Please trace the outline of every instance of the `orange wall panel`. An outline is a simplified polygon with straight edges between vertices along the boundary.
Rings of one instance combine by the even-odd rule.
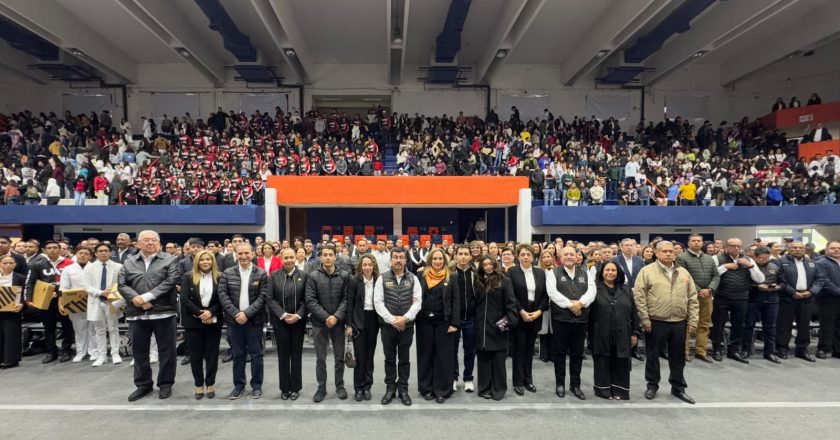
[[[825,157],[827,151],[831,151],[836,155],[840,156],[840,140],[832,140],[828,141],[805,143],[799,145],[799,156],[804,156],[807,160],[811,160],[817,153]]]
[[[277,200],[280,205],[456,205],[516,205],[518,201],[518,193],[520,189],[528,188],[528,178],[519,176],[322,176],[271,176],[268,180],[268,186],[277,190]]]

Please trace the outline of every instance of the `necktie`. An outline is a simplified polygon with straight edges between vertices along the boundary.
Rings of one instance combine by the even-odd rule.
[[[102,264],[101,284],[100,286],[101,290],[105,290],[107,287],[107,267],[106,262]]]

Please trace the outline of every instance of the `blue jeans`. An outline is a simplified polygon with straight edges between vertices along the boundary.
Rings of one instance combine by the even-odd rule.
[[[748,353],[752,353],[753,349],[753,333],[756,323],[760,320],[762,324],[763,344],[763,356],[767,357],[774,353],[776,346],[775,340],[776,332],[776,323],[779,307],[779,303],[768,303],[750,302],[748,305],[747,317],[744,328],[744,334],[742,346],[742,350]]]
[[[251,379],[250,383],[253,390],[261,389],[263,381],[263,349],[262,345],[263,337],[263,325],[256,326],[252,321],[248,321],[244,325],[228,322],[228,331],[233,357],[233,377],[234,387],[239,390],[245,389],[246,379],[245,369],[246,363],[246,355],[250,355],[251,359]]]
[[[41,200],[31,199],[26,199],[24,204],[27,205],[39,205],[40,201]]]
[[[74,191],[74,205],[77,206],[81,206],[85,204],[85,200],[86,196],[85,192],[79,191]]]
[[[557,191],[555,189],[547,188],[543,190],[544,194],[544,205],[550,206],[554,204],[554,201],[556,198]]]
[[[454,380],[458,380],[459,374],[458,349],[459,345],[459,341],[463,335],[464,366],[463,377],[463,381],[472,381],[475,362],[475,325],[474,320],[468,320],[466,321],[461,321],[460,325],[454,336],[454,341],[453,345],[454,349]]]
[[[649,206],[650,204],[650,198],[641,198],[639,199],[641,207],[642,206]]]
[[[712,199],[703,199],[702,202],[702,206],[706,207],[709,206],[710,206],[711,200]]]
[[[498,170],[502,160],[502,153],[498,151],[496,153],[496,158],[495,156],[493,168],[496,170]]]

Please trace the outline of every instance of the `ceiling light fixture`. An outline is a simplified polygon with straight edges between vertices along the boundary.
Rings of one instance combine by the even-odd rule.
[[[401,28],[400,26],[396,26],[394,30],[392,42],[397,45],[401,45],[403,42]]]
[[[70,48],[68,49],[71,54],[75,56],[80,57],[86,55],[82,51],[76,48]]]
[[[709,52],[705,50],[701,50],[692,55],[692,57],[697,58],[701,57],[708,53]]]
[[[508,54],[508,50],[506,49],[499,49],[496,54],[496,58],[503,58],[507,56]]]
[[[609,52],[608,50],[604,49],[597,52],[596,57],[597,58],[602,58],[606,56]]]
[[[295,51],[293,48],[285,48],[284,51],[285,55],[289,57],[294,57],[296,56],[296,52]]]
[[[191,57],[191,54],[187,49],[183,48],[177,48],[176,50],[178,54],[185,58],[187,57]]]

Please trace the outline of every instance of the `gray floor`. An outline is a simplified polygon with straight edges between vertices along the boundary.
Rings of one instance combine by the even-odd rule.
[[[314,387],[314,354],[309,348],[304,355],[304,391],[300,400],[293,402],[279,400],[276,357],[272,354],[266,358],[265,397],[259,401],[247,397],[233,402],[223,398],[231,388],[231,364],[221,364],[217,382],[220,396],[213,400],[194,401],[190,366],[179,366],[173,397],[161,402],[155,393],[132,405],[125,399],[133,389],[130,363],[91,368],[89,362],[40,365],[41,356],[25,358],[20,368],[0,372],[0,424],[3,438],[16,439],[62,438],[148,438],[159,435],[168,438],[221,438],[246,436],[250,438],[363,438],[369,440],[393,435],[402,438],[552,438],[572,436],[585,439],[640,438],[762,438],[837,439],[840,428],[840,358],[811,363],[791,358],[779,366],[757,358],[747,366],[730,361],[710,365],[695,361],[687,367],[688,392],[699,402],[694,407],[670,397],[665,381],[656,400],[644,400],[643,364],[634,360],[630,402],[609,402],[592,396],[592,361],[584,361],[583,388],[589,398],[584,402],[570,396],[560,400],[553,395],[553,366],[535,359],[535,384],[540,391],[520,397],[510,390],[502,402],[487,401],[460,390],[444,404],[423,401],[416,392],[412,367],[412,407],[406,408],[395,402],[385,408],[378,402],[384,390],[381,349],[377,356],[373,402],[339,401],[334,395],[330,367],[329,394],[322,404],[311,403]],[[352,369],[345,372],[348,387],[352,390]],[[663,362],[663,377],[667,377],[667,362]]]

